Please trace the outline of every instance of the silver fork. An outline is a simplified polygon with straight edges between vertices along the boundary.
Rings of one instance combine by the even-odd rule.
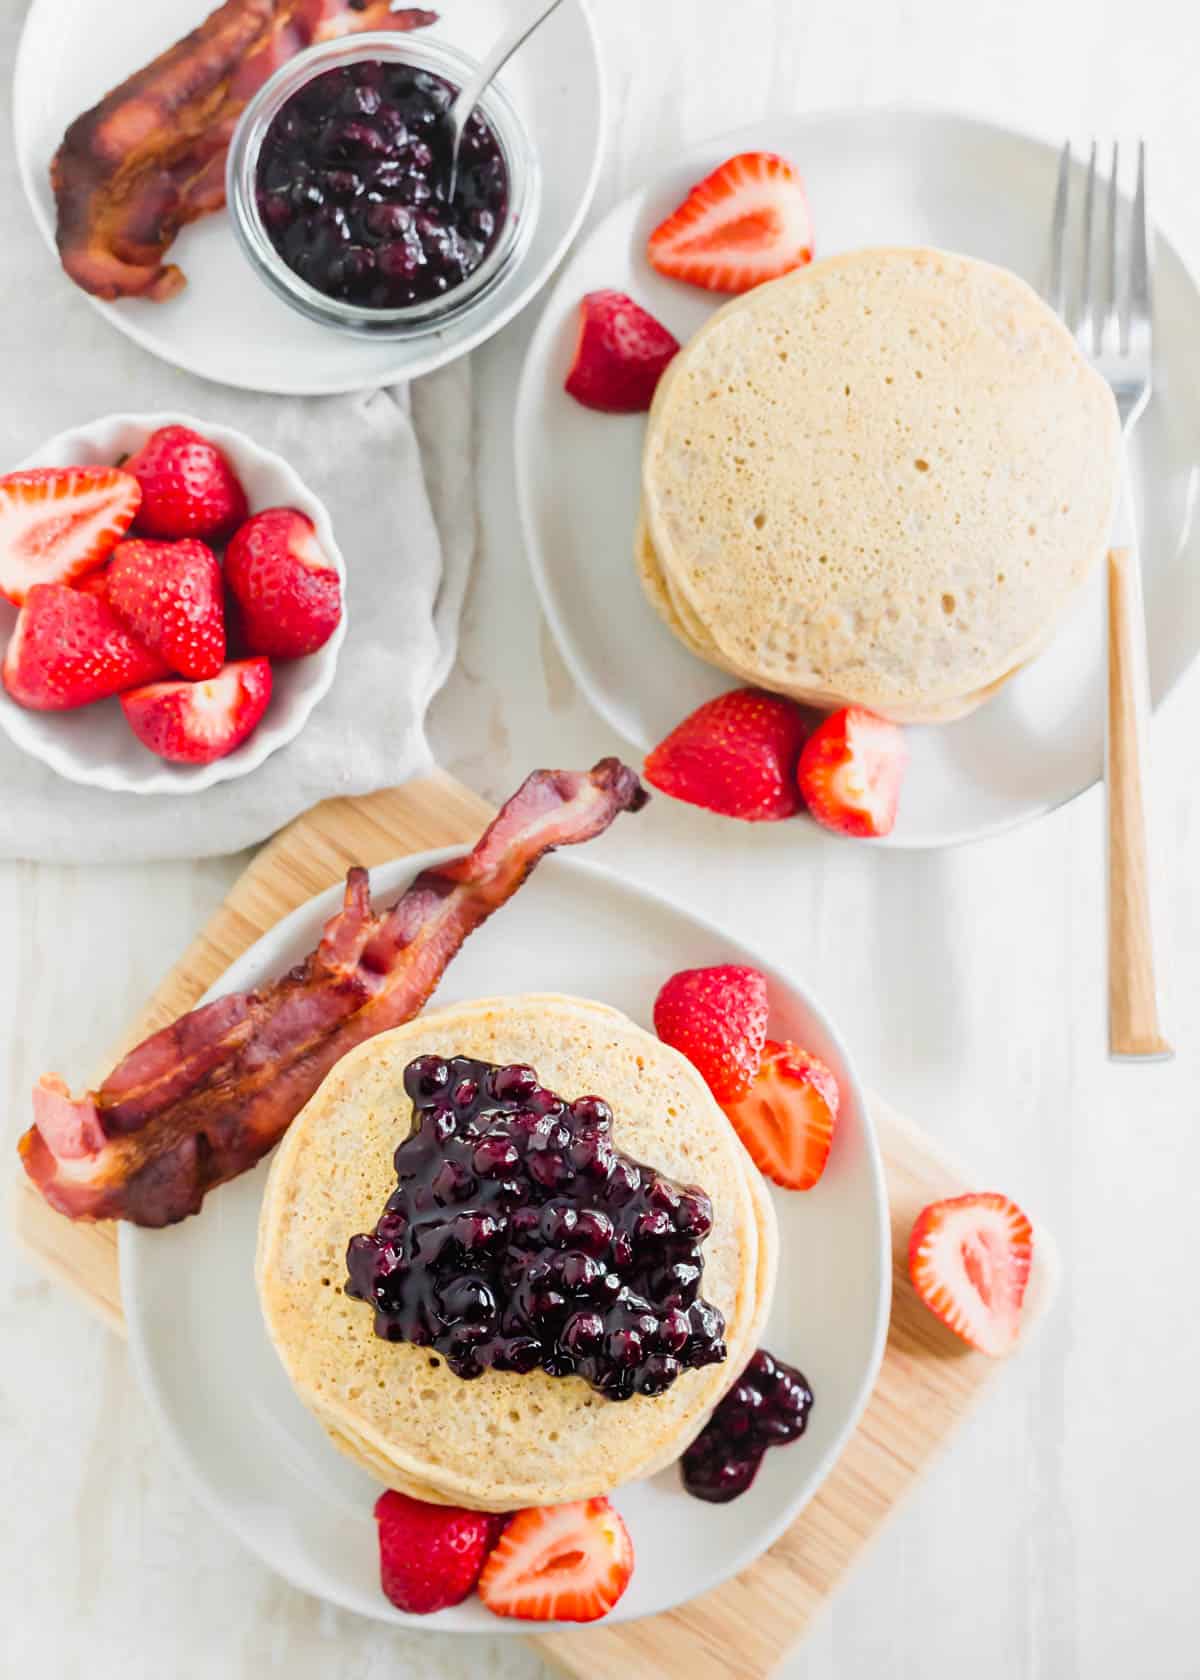
[[[1128,474],[1123,460],[1121,496],[1108,561],[1108,700],[1106,738],[1108,876],[1109,1054],[1116,1059],[1161,1060],[1174,1055],[1161,1030],[1155,974],[1144,790],[1146,723],[1149,705],[1141,576],[1131,510]],[[1120,265],[1119,146],[1114,142],[1104,207],[1097,205],[1102,189],[1097,170],[1097,144],[1092,141],[1088,158],[1077,281],[1070,283],[1068,257],[1072,156],[1069,142],[1062,150],[1051,227],[1047,299],[1073,332],[1082,351],[1108,383],[1116,401],[1125,445],[1145,410],[1152,392],[1153,313],[1146,197],[1145,145],[1139,140],[1135,193],[1130,213],[1126,260]]]

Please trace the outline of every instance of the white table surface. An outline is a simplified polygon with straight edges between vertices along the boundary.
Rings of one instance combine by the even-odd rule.
[[[1200,1608],[1193,1513],[1200,1502],[1200,1319],[1195,1306],[1200,970],[1200,673],[1192,674],[1157,722],[1154,738],[1174,1065],[1115,1069],[1103,1055],[1101,804],[1095,792],[1036,826],[992,843],[938,855],[874,855],[792,827],[756,836],[752,853],[721,822],[664,802],[605,841],[605,858],[717,915],[808,977],[842,1024],[868,1078],[977,1169],[981,1188],[1004,1188],[1055,1229],[1066,1261],[1064,1293],[1038,1347],[1009,1370],[783,1671],[810,1680],[1042,1680],[1194,1679],[1200,1669]],[[194,1503],[154,1437],[120,1344],[26,1263],[0,1233],[0,1671],[5,1677],[344,1680],[542,1676],[544,1666],[518,1642],[407,1638],[326,1608],[275,1579]],[[1160,218],[1199,267],[1197,23],[1171,0],[840,0],[832,6],[781,0],[596,0],[612,88],[612,140],[596,214],[677,148],[772,111],[898,101],[949,105],[1045,134],[1146,133]],[[0,867],[0,1078],[10,1139],[26,1124],[28,1087],[48,1064],[89,1068],[217,902],[246,860],[131,868]],[[498,799],[535,763],[581,764],[618,746],[577,695],[541,622],[523,560],[513,501],[508,413],[532,313],[477,357],[480,561],[459,667],[434,712],[433,735],[442,762],[483,794]]]

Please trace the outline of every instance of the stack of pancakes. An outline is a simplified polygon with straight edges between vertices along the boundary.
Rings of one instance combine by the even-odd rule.
[[[823,707],[858,703],[900,722],[942,721],[965,714],[987,697],[1047,642],[1106,546],[1117,482],[1119,428],[1114,399],[1056,315],[1015,274],[971,259],[930,250],[880,249],[840,254],[752,291],[718,311],[677,356],[658,386],[645,444],[636,561],[651,603],[686,647],[741,680]]]
[[[261,1213],[256,1277],[268,1330],[298,1394],[341,1449],[377,1479],[419,1499],[498,1511],[585,1499],[661,1469],[680,1455],[744,1367],[758,1342],[774,1283],[778,1242],[774,1214],[757,1172],[698,1072],[684,1058],[605,1005],[548,994],[474,1002],[430,1014],[363,1044],[340,1061],[290,1128],[274,1157]],[[542,1084],[567,1098],[598,1094],[612,1107],[614,1145],[679,1182],[700,1184],[713,1201],[714,1227],[704,1244],[703,1296],[725,1315],[728,1359],[722,1364],[684,1371],[665,1394],[612,1403],[580,1378],[489,1371],[469,1382],[456,1377],[430,1349],[377,1338],[370,1306],[343,1293],[349,1237],[373,1229],[395,1184],[393,1156],[413,1120],[402,1077],[409,1061],[426,1054],[532,1065]]]

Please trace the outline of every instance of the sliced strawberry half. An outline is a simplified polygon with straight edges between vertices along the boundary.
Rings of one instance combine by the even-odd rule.
[[[16,703],[35,710],[69,710],[96,702],[165,674],[166,668],[160,658],[129,633],[102,597],[59,584],[36,584],[30,589],[5,652],[2,681]]]
[[[522,1510],[513,1517],[485,1564],[477,1586],[482,1600],[496,1615],[539,1621],[589,1622],[605,1616],[621,1598],[631,1578],[634,1560],[632,1543],[624,1522],[605,1497],[560,1506]]]
[[[581,302],[579,331],[572,364],[565,383],[565,390],[584,406],[605,412],[630,413],[649,410],[660,376],[681,347],[673,335],[645,310],[622,292],[603,290],[587,294]]]
[[[227,664],[216,677],[202,681],[167,681],[154,683],[122,695],[121,702],[128,723],[145,746],[168,761],[188,765],[206,764],[229,754],[245,741],[260,721],[269,703],[272,685],[271,664],[265,657]]]
[[[811,262],[813,251],[812,223],[803,181],[791,163],[774,153],[749,152],[733,156],[691,190],[686,199],[650,236],[648,254],[651,264],[663,274],[715,291],[738,294]]]
[[[999,1193],[973,1193],[926,1206],[914,1224],[909,1243],[909,1269],[918,1297],[949,1329],[983,1353],[999,1357],[1010,1351],[1018,1338],[1022,1306],[1032,1262],[1033,1236],[1030,1220],[1015,1203]]]
[[[119,544],[105,573],[108,599],[115,612],[144,643],[159,653],[167,665],[181,676],[196,680],[217,676],[225,661],[224,590],[220,568],[213,552],[196,538],[166,543],[133,538]]]
[[[708,701],[683,721],[646,757],[645,778],[661,791],[677,799],[747,822],[780,820],[798,814],[801,804],[796,784],[796,766],[810,726],[804,714],[793,701],[752,689],[739,689]]]
[[[41,583],[72,583],[100,565],[134,520],[141,501],[141,488],[133,475],[110,467],[33,468],[0,477],[0,593],[16,605],[23,605],[32,586]]]
[[[653,1011],[654,1027],[660,1039],[682,1053],[696,1067],[719,1102],[733,1102],[745,1095],[759,1070],[767,1030],[768,1002],[766,979],[757,969],[739,965],[721,965],[679,972],[667,981],[659,992]]]
[[[800,756],[797,778],[798,789],[815,821],[833,831],[858,837],[883,837],[893,831],[909,753],[899,726],[862,708],[850,706],[827,717],[812,734]]]
[[[791,1042],[766,1042],[759,1071],[744,1098],[722,1106],[759,1171],[786,1189],[810,1190],[822,1176],[831,1148],[839,1106],[839,1091],[835,1076],[823,1062]]]

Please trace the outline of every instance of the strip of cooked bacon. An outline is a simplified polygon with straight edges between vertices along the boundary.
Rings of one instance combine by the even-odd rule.
[[[18,1143],[26,1170],[52,1207],[75,1219],[123,1218],[144,1226],[165,1226],[199,1210],[206,1191],[250,1168],[272,1147],[333,1065],[353,1046],[418,1014],[468,935],[513,895],[547,851],[589,840],[605,831],[620,812],[640,810],[648,798],[633,772],[611,757],[588,772],[537,771],[528,778],[468,855],[420,874],[389,911],[373,913],[366,870],[353,867],[347,877],[343,908],[327,923],[317,950],[281,978],[253,991],[222,996],[152,1035],[127,1055],[96,1091],[74,1099],[58,1075],[45,1075],[34,1091],[34,1123]]]
[[[65,270],[82,289],[108,300],[137,295],[163,301],[186,284],[182,270],[162,259],[182,226],[224,205],[226,151],[239,115],[257,89],[280,65],[311,44],[366,30],[411,30],[435,22],[437,13],[416,8],[392,11],[388,0],[226,0],[200,26],[107,95],[70,125],[50,168],[57,205],[57,245]]]

